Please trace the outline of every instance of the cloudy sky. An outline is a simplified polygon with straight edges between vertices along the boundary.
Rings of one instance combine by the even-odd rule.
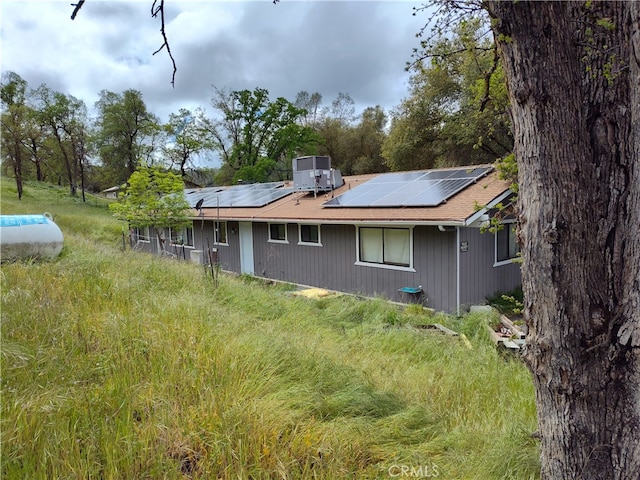
[[[237,1],[203,0],[165,0],[166,32],[178,68],[174,89],[171,85],[172,65],[165,51],[152,55],[162,44],[159,20],[150,16],[152,0],[86,0],[74,21],[70,19],[73,0],[0,0],[1,33],[0,62],[2,71],[15,71],[34,88],[43,83],[52,89],[83,99],[91,109],[102,89],[120,93],[127,89],[139,89],[149,109],[164,121],[180,108],[202,107],[211,112],[212,85],[232,90],[266,88],[272,99],[281,96],[293,102],[298,91],[319,92],[327,106],[340,92],[348,93],[355,102],[357,113],[368,106],[380,105],[388,111],[406,97],[408,74],[403,70],[419,40],[414,36],[424,22],[424,17],[414,17],[412,8],[417,2],[395,0],[386,2],[307,0],[283,0],[275,6],[271,0]]]

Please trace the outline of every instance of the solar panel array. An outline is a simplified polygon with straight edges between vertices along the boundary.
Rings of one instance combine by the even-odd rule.
[[[295,189],[288,187],[284,187],[284,183],[280,182],[272,182],[268,183],[261,183],[242,185],[238,185],[227,187],[212,187],[189,191],[185,191],[186,198],[192,208],[195,208],[199,200],[203,200],[201,208],[252,207],[261,207],[293,193]]]
[[[348,191],[343,194],[322,204],[328,207],[403,207],[436,206],[442,203],[492,171],[493,167],[482,166],[484,167],[442,170],[390,173],[381,175]]]

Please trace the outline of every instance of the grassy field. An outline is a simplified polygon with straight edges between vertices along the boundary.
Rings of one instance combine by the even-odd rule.
[[[486,313],[456,318],[430,314],[411,308],[403,310],[382,300],[362,300],[347,296],[314,299],[292,296],[290,286],[266,285],[250,278],[222,275],[216,288],[202,267],[122,250],[122,226],[111,217],[104,201],[91,198],[87,205],[69,197],[65,189],[27,184],[23,200],[19,203],[12,183],[2,179],[2,214],[50,212],[65,234],[65,247],[56,261],[26,261],[2,265],[1,479],[335,479],[350,478],[535,479],[539,477],[538,448],[531,434],[536,428],[534,396],[530,375],[518,359],[500,354],[485,336]],[[472,349],[460,339],[415,326],[438,322],[468,336]]]

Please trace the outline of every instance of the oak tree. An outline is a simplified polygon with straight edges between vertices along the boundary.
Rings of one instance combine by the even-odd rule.
[[[640,2],[566,2],[487,1],[485,5],[491,17],[507,78],[519,175],[519,233],[522,246],[526,321],[529,328],[526,359],[534,378],[541,440],[542,478],[547,479],[640,479]]]
[[[0,121],[2,142],[0,146],[3,163],[12,169],[16,183],[18,199],[22,199],[23,189],[23,177],[24,159],[27,155],[24,143],[26,118],[28,114],[28,108],[25,103],[27,84],[21,77],[13,72],[7,72],[3,76],[0,88],[0,95],[2,107],[2,112]]]
[[[351,164],[351,171],[355,174],[359,174],[378,173],[387,171],[388,169],[382,156],[382,146],[386,136],[385,129],[387,121],[387,117],[383,109],[379,105],[375,107],[367,107],[362,113],[359,122],[353,127],[350,135],[354,158]]]
[[[251,182],[259,182],[282,179],[290,170],[290,162],[296,155],[313,153],[320,138],[311,128],[300,124],[299,120],[304,117],[306,111],[281,97],[274,100],[270,100],[268,90],[261,88],[249,90],[228,91],[216,88],[211,105],[218,111],[219,117],[210,123],[208,128],[215,149],[219,152],[222,159],[221,174],[218,181],[224,183],[241,180]]]
[[[294,103],[296,107],[304,110],[305,112],[299,121],[301,125],[313,128],[315,127],[320,115],[320,111],[322,100],[322,95],[318,92],[310,94],[306,91],[301,91],[297,93]]]
[[[44,84],[36,89],[34,94],[37,99],[35,107],[37,117],[41,125],[45,127],[50,138],[50,143],[55,151],[55,155],[59,158],[63,174],[69,186],[71,196],[77,195],[78,184],[83,188],[84,182],[83,174],[84,165],[87,161],[87,151],[86,147],[88,123],[88,113],[84,101],[63,93],[52,90]]]
[[[393,111],[390,131],[383,150],[387,163],[392,170],[404,170],[485,163],[491,163],[511,152],[513,144],[508,113],[509,104],[505,86],[502,66],[492,39],[486,14],[468,14],[451,26],[446,36],[429,41],[422,41],[420,48],[415,49],[414,58],[409,67],[413,73],[410,79],[409,96]]]
[[[154,146],[153,140],[160,130],[159,121],[156,116],[149,112],[140,92],[131,88],[121,93],[116,93],[105,90],[101,91],[99,100],[95,104],[98,114],[96,121],[96,147],[107,179],[112,185],[124,183],[136,170],[140,166],[153,157]]]
[[[169,120],[163,127],[167,137],[166,142],[162,149],[163,154],[173,167],[177,167],[183,179],[187,176],[187,168],[196,166],[194,163],[197,157],[206,151],[213,148],[206,126],[208,121],[205,117],[203,109],[198,108],[192,111],[182,108],[179,112],[170,114]]]

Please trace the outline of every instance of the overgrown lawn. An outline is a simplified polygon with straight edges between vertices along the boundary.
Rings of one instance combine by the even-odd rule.
[[[132,479],[401,478],[400,472],[421,473],[448,479],[538,479],[538,447],[530,435],[536,428],[533,387],[528,372],[518,358],[501,355],[485,336],[483,313],[459,319],[401,308],[380,300],[362,300],[348,296],[314,299],[293,296],[291,288],[223,274],[216,288],[202,266],[121,250],[121,227],[98,200],[85,206],[54,187],[26,186],[24,201],[16,202],[6,180],[2,182],[2,214],[51,212],[66,236],[62,255],[54,261],[26,261],[2,265],[1,461],[3,479],[103,478]],[[470,338],[471,350],[460,338],[413,326],[440,322]]]

